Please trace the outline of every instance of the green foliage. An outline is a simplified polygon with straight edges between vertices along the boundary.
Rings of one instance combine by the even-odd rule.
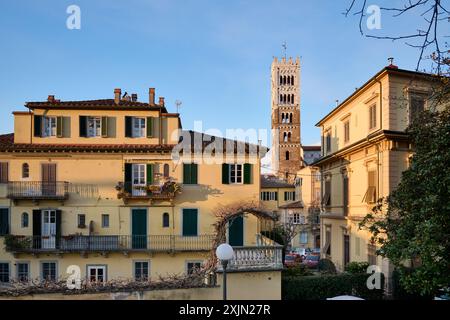
[[[381,289],[369,290],[366,283],[369,276],[368,274],[346,274],[314,276],[296,277],[283,277],[282,282],[282,300],[323,300],[337,296],[344,295],[353,295],[368,300],[382,300],[384,293],[384,277],[381,273],[382,281]]]
[[[318,263],[318,270],[323,274],[336,274],[336,268],[334,264],[331,260],[327,259],[320,259]]]
[[[430,294],[422,296],[420,292],[408,292],[402,284],[401,279],[403,277],[402,274],[409,274],[414,271],[409,268],[398,268],[393,271],[392,277],[392,295],[395,300],[432,300],[435,296]]]
[[[367,262],[349,262],[345,268],[345,271],[352,274],[359,274],[366,273],[368,266],[369,268],[369,263]]]
[[[450,160],[450,108],[448,105],[442,112],[425,111],[407,130],[414,147],[415,153],[412,158],[408,169],[403,172],[401,181],[398,186],[387,199],[380,200],[373,213],[367,215],[360,226],[369,230],[372,234],[373,238],[380,247],[379,254],[390,259],[399,270],[399,282],[406,292],[425,296],[433,294],[440,288],[448,286],[450,282],[450,171],[448,167]],[[413,268],[407,272],[402,267],[406,263],[410,263]]]
[[[300,265],[298,266],[289,268],[285,268],[282,273],[283,277],[290,277],[307,276],[312,275],[312,272],[304,265]]]

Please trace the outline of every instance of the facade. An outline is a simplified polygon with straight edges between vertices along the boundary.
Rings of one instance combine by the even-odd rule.
[[[260,200],[263,207],[269,211],[277,214],[278,217],[281,214],[280,207],[296,201],[298,196],[296,193],[295,185],[287,182],[273,175],[261,175],[260,181],[261,185]]]
[[[352,261],[366,261],[373,265],[378,265],[386,275],[390,275],[391,267],[389,261],[376,255],[377,247],[371,242],[369,233],[365,230],[359,230],[359,224],[365,215],[370,212],[378,199],[388,196],[396,187],[400,180],[402,172],[408,167],[408,163],[412,150],[405,129],[416,114],[430,105],[429,97],[432,92],[432,78],[427,74],[398,69],[395,65],[390,65],[379,72],[321,120],[316,125],[321,128],[322,138],[322,158],[313,164],[320,167],[322,181],[321,248],[322,257],[331,259],[339,270],[343,270],[346,264]]]
[[[14,112],[14,133],[0,136],[0,281],[36,279],[55,280],[66,276],[68,267],[74,265],[81,269],[81,277],[89,281],[102,282],[119,278],[142,280],[170,274],[188,273],[205,262],[213,246],[215,217],[213,213],[215,208],[237,201],[260,201],[260,159],[267,150],[256,146],[257,153],[250,153],[250,146],[246,143],[243,155],[237,152],[235,140],[223,145],[223,153],[215,154],[219,162],[204,161],[207,156],[204,152],[211,145],[211,137],[188,131],[182,131],[180,115],[167,112],[163,97],[156,104],[154,89],[150,89],[148,102],[137,102],[137,95],[122,96],[120,89],[115,89],[114,99],[79,101],[61,101],[49,96],[47,101],[26,103],[26,112]],[[227,241],[245,256],[245,251],[257,245],[260,224],[255,216],[247,215],[236,218],[227,230]],[[200,144],[193,144],[193,136],[202,138]],[[181,144],[183,152],[174,152]]]
[[[295,174],[303,165],[300,130],[300,61],[298,57],[294,62],[292,58],[278,60],[278,58],[274,58],[271,68],[271,82],[272,130],[272,166],[278,176],[293,183],[295,179]]]
[[[305,165],[310,165],[314,162],[321,158],[322,154],[321,153],[321,146],[307,146],[303,145],[302,148],[303,154],[303,158]]]

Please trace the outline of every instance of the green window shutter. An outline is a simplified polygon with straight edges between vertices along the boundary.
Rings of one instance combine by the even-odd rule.
[[[125,119],[125,137],[132,137],[132,117],[126,116]]]
[[[124,187],[125,192],[130,193],[131,193],[132,189],[132,164],[130,163],[125,163],[124,182]]]
[[[198,234],[198,210],[196,209],[183,209],[183,225],[182,235],[185,236],[197,236]]]
[[[251,177],[252,165],[250,164],[244,164],[244,184],[251,184]]]
[[[58,138],[62,138],[63,136],[63,117],[58,116],[57,119],[57,136]]]
[[[149,185],[153,184],[153,164],[147,164],[147,185]]]
[[[194,184],[198,184],[198,164],[191,164],[191,183]]]
[[[0,209],[0,236],[1,236],[9,234],[9,209],[5,208],[1,208],[3,209]]]
[[[107,122],[107,136],[110,138],[116,138],[116,117],[108,117]]]
[[[224,164],[226,163],[222,164],[222,184],[229,184],[229,164]]]
[[[153,131],[154,133],[154,117],[147,117],[146,122],[147,120],[147,127],[146,125],[147,133],[147,137],[150,138],[154,136]]]
[[[108,117],[101,117],[101,133],[104,138],[108,137]]]
[[[32,242],[33,248],[37,249],[41,248],[41,239],[40,237],[42,233],[41,224],[42,226],[41,214],[41,210],[37,209],[36,209],[32,211],[33,213],[33,224],[32,228],[33,232],[33,244]]]
[[[80,116],[79,119],[79,136],[82,137],[87,137],[87,117],[85,116]]]
[[[62,211],[60,210],[56,210],[56,247],[59,248],[61,235],[61,221]]]
[[[67,138],[71,137],[70,136],[71,122],[71,118],[69,117],[62,117],[62,137]]]
[[[284,201],[287,201],[287,192],[284,192]]]
[[[42,116],[36,115],[34,117],[34,137],[41,137],[42,135]]]

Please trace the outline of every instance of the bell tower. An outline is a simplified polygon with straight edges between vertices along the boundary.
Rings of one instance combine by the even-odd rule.
[[[272,167],[278,176],[291,182],[294,182],[297,171],[303,167],[301,144],[300,130],[300,59],[297,57],[295,61],[291,58],[288,59],[285,57],[280,60],[275,57],[271,66],[271,92],[272,122]]]

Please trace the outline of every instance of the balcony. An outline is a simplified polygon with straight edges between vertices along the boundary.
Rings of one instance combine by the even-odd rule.
[[[176,183],[172,181],[167,181],[167,182],[160,184],[137,185],[130,182],[119,182],[115,189],[118,191],[118,198],[123,199],[126,204],[131,200],[156,201],[172,201],[181,190],[180,184]]]
[[[81,235],[73,235],[60,237],[50,236],[8,236],[5,240],[6,251],[17,253],[60,253],[119,252],[141,252],[162,253],[207,251],[212,250],[214,235],[203,235],[191,237],[168,235],[152,235],[144,236],[122,235],[87,236]]]
[[[234,251],[234,258],[228,262],[227,271],[233,272],[263,270],[279,270],[283,269],[282,258],[282,246],[278,245],[273,245],[269,246],[245,247],[233,247]],[[217,268],[219,272],[224,271],[219,260]]]
[[[69,182],[55,182],[33,181],[14,181],[12,182],[8,182],[7,187],[7,198],[11,199],[15,201],[22,200],[31,200],[36,202],[40,200],[54,200],[63,201],[68,199],[69,195]]]

